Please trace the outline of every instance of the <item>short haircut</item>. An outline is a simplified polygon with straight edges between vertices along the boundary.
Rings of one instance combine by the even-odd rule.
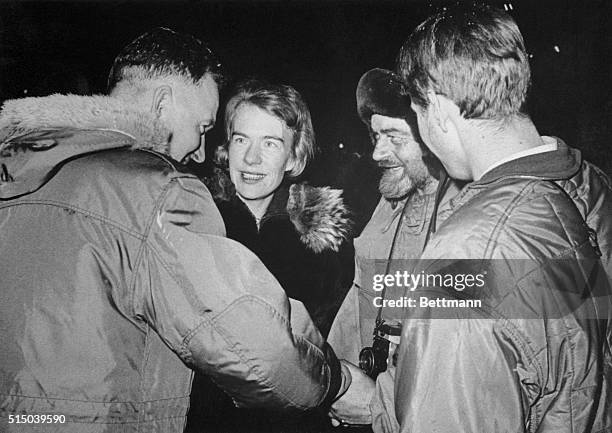
[[[398,57],[397,69],[405,83],[414,103],[423,107],[428,106],[426,91],[431,90],[452,100],[465,118],[500,120],[516,114],[524,114],[525,104],[530,84],[530,69],[523,39],[517,24],[510,15],[497,8],[471,2],[467,7],[459,5],[445,9],[430,17],[415,29],[404,44]]]
[[[224,121],[226,140],[224,147],[217,152],[217,160],[222,163],[227,162],[227,151],[232,135],[233,120],[239,107],[245,104],[250,104],[263,110],[282,121],[293,134],[293,143],[291,151],[291,155],[295,167],[287,174],[291,177],[299,176],[313,157],[315,152],[315,139],[310,112],[300,93],[293,86],[271,84],[261,80],[249,79],[238,84],[232,94],[226,105]]]
[[[163,78],[174,76],[184,78],[188,83],[198,84],[208,73],[221,88],[224,81],[221,64],[216,56],[208,46],[200,40],[190,35],[178,33],[167,28],[159,27],[140,36],[124,47],[116,58],[109,74],[107,88],[110,93],[120,81],[131,80],[136,82],[141,80]]]

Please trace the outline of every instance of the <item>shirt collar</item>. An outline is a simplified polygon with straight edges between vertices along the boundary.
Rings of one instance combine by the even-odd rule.
[[[545,136],[542,137],[544,144],[514,153],[506,157],[499,160],[490,166],[484,171],[480,177],[481,178],[487,173],[497,167],[501,166],[501,165],[514,160],[528,156],[547,152],[556,151],[558,147],[557,142],[554,138]]]

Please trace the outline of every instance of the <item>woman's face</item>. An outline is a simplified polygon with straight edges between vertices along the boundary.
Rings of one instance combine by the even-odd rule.
[[[262,201],[270,197],[282,182],[285,172],[291,170],[293,166],[292,153],[293,135],[282,120],[251,104],[243,103],[237,109],[233,120],[229,142],[229,170],[231,179],[239,196],[245,201]]]

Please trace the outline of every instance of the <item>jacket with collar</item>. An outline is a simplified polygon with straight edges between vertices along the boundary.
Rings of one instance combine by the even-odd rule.
[[[423,253],[421,262],[416,271],[434,275],[448,272],[484,275],[485,286],[456,290],[452,287],[418,287],[415,296],[431,299],[480,300],[482,305],[467,309],[430,307],[411,309],[406,312],[395,379],[395,408],[401,431],[471,432],[475,431],[576,432],[612,432],[612,307],[609,281],[602,269],[597,249],[601,250],[602,264],[609,269],[610,222],[610,182],[595,166],[581,160],[579,153],[559,140],[557,151],[529,156],[503,164],[467,186],[452,201],[452,213],[440,226]],[[591,232],[597,231],[597,243]]]
[[[179,164],[166,157],[169,134],[152,116],[109,97],[55,96],[8,101],[0,114],[0,348],[0,432],[22,431],[23,424],[10,423],[11,415],[52,414],[65,416],[65,422],[44,425],[47,432],[178,432],[183,431],[193,373],[188,366],[208,374],[241,405],[304,409],[327,404],[337,393],[340,378],[337,361],[299,303],[289,303],[281,287],[253,254],[225,236],[222,220],[206,187]]]

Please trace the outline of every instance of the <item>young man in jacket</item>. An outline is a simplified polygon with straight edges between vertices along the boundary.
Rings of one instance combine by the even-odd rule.
[[[470,274],[484,279],[484,284],[467,288],[456,285],[418,286],[412,296],[427,298],[424,306],[405,311],[395,382],[395,408],[400,431],[478,432],[503,431],[576,432],[612,432],[612,311],[608,277],[602,272],[600,258],[609,271],[609,209],[610,182],[596,167],[581,161],[579,153],[556,138],[541,137],[523,109],[531,76],[522,35],[511,16],[495,8],[472,4],[466,8],[449,8],[427,19],[409,36],[400,53],[397,67],[409,90],[422,139],[441,161],[451,177],[470,182],[453,201],[450,215],[439,227],[424,250],[417,272],[433,276],[445,272],[452,277]],[[453,308],[463,302],[469,308]]]
[[[54,96],[7,101],[0,114],[0,348],[0,431],[91,432],[180,432],[184,428],[194,368],[206,373],[230,395],[238,405],[304,409],[328,405],[337,394],[346,390],[347,377],[342,375],[338,361],[299,304],[290,304],[281,287],[256,257],[245,248],[225,238],[224,226],[207,188],[178,161],[203,159],[204,134],[215,124],[221,69],[216,57],[200,40],[160,28],[135,39],[116,59],[109,79],[110,97]]]

